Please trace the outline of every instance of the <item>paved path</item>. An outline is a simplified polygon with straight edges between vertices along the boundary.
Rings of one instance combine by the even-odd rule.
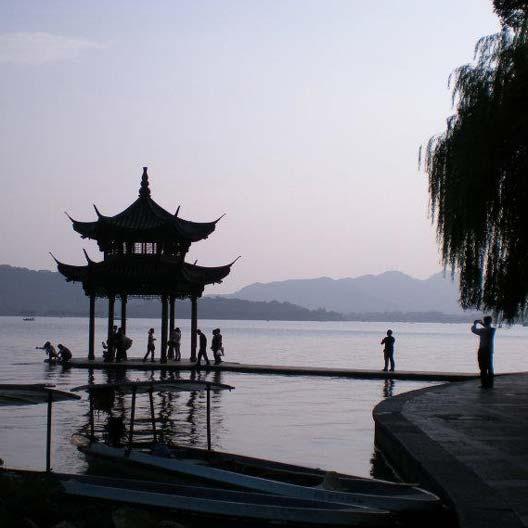
[[[481,389],[478,381],[450,384],[415,391],[385,400],[373,410],[376,424],[376,444],[387,459],[406,480],[417,481],[441,495],[456,511],[461,528],[508,528],[528,526],[528,373],[498,376],[493,389]]]
[[[210,370],[216,370],[245,373],[299,375],[341,377],[361,379],[383,379],[388,378],[404,380],[429,381],[463,381],[476,378],[476,374],[405,371],[387,372],[359,369],[349,369],[314,367],[281,366],[263,365],[253,365],[227,362],[223,362],[220,366],[210,365]],[[140,358],[131,358],[127,361],[118,363],[106,363],[101,360],[89,361],[85,359],[75,359],[71,361],[72,366],[80,368],[122,368],[148,370],[189,370],[195,368],[195,364],[188,361],[182,361],[178,362],[172,361],[162,364],[157,361],[144,363]]]

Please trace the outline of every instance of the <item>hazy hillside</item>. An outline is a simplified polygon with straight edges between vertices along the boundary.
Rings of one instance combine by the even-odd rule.
[[[230,297],[256,301],[267,301],[274,300],[293,303],[311,309],[323,308],[347,314],[352,313],[379,312],[425,312],[434,311],[449,314],[458,314],[462,312],[457,302],[458,296],[457,284],[439,273],[425,280],[416,279],[400,272],[391,271],[378,275],[366,275],[355,278],[335,279],[326,278],[290,280],[266,283],[256,283],[245,287],[234,293]]]
[[[37,271],[0,264],[0,315],[88,316],[88,300],[80,285],[66,282],[60,273],[47,271]],[[199,300],[199,318],[204,319],[226,319],[305,320],[343,320],[343,315],[325,310],[311,310],[285,302],[258,302],[220,297],[205,297]],[[160,301],[152,300],[130,299],[127,309],[129,317],[160,317]],[[190,318],[190,301],[177,301],[176,310],[178,318]],[[102,316],[106,314],[106,302],[99,300],[96,304],[96,314]]]
[[[248,286],[229,296],[203,297],[199,302],[199,319],[222,319],[320,321],[356,320],[363,321],[437,321],[450,322],[468,319],[468,314],[463,315],[456,302],[457,286],[440,274],[425,280],[418,280],[398,272],[388,272],[377,276],[369,275],[352,279],[335,280],[327,278],[304,280],[293,280],[264,284],[258,283]],[[58,272],[36,271],[0,264],[0,315],[11,315],[88,316],[88,301],[80,285],[67,283]],[[159,318],[161,309],[158,300],[131,299],[128,304],[128,316],[133,317],[146,317]],[[177,301],[176,310],[178,318],[190,318],[190,301]],[[96,304],[96,314],[103,317],[106,313],[107,302],[98,300]]]

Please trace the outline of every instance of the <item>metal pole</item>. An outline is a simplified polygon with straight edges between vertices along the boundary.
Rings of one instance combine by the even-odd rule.
[[[210,406],[211,408],[210,387],[208,383],[206,390],[207,394],[207,447],[210,452],[211,448],[211,424],[210,415],[211,413]]]
[[[152,387],[149,391],[149,399],[151,415],[151,419],[153,431],[153,437],[155,443],[157,440],[157,436],[155,418],[154,408],[153,399],[153,390]]]
[[[131,412],[130,425],[129,436],[128,447],[126,452],[127,456],[129,454],[132,447],[133,436],[134,428],[135,410],[136,402],[136,392],[137,388],[134,386],[132,389],[132,403]]]
[[[93,292],[90,296],[90,303],[89,326],[89,344],[88,359],[91,361],[95,359],[95,315],[95,295]]]
[[[46,472],[51,472],[51,436],[52,414],[52,409],[53,395],[51,390],[48,390],[47,413],[47,426],[46,449]]]

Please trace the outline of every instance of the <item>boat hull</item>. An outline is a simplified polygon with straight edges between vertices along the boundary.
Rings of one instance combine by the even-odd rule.
[[[325,479],[325,472],[318,470],[224,453],[194,449],[181,449],[169,450],[166,456],[156,456],[147,451],[112,447],[98,442],[86,443],[77,445],[88,456],[166,473],[192,480],[237,489],[250,490],[301,499],[371,507],[401,513],[424,512],[434,511],[440,508],[440,501],[435,495],[412,486],[344,475],[332,474],[334,482],[343,489],[328,489],[329,479]],[[234,462],[239,471],[231,470]],[[301,486],[299,481],[309,481]],[[266,477],[256,476],[264,472]]]
[[[376,527],[394,526],[394,518],[387,512],[371,509],[331,503],[301,500],[264,494],[184,486],[170,486],[138,481],[131,483],[124,480],[104,479],[98,481],[91,478],[81,478],[72,476],[67,479],[62,479],[62,485],[67,495],[140,505],[151,508],[170,510],[202,515],[305,525]]]

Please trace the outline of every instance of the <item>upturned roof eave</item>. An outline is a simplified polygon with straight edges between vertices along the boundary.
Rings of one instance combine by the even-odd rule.
[[[205,239],[215,230],[217,221],[207,222],[195,222],[183,219],[171,214],[149,197],[139,197],[136,201],[123,211],[113,216],[101,216],[94,222],[84,222],[72,219],[72,228],[83,237],[98,240],[122,238],[127,241],[136,236],[138,241],[173,240],[180,240],[188,242],[197,242]]]
[[[140,255],[136,256],[118,257],[109,261],[93,262],[81,266],[66,264],[56,260],[58,271],[69,281],[85,283],[89,281],[94,283],[103,282],[113,275],[118,276],[126,280],[126,275],[131,274],[130,280],[135,279],[139,282],[157,282],[146,280],[151,276],[168,276],[176,282],[188,283],[190,290],[194,287],[203,287],[210,284],[219,283],[229,274],[233,263],[227,265],[214,267],[206,267],[178,261],[170,258],[158,257],[145,257]]]

